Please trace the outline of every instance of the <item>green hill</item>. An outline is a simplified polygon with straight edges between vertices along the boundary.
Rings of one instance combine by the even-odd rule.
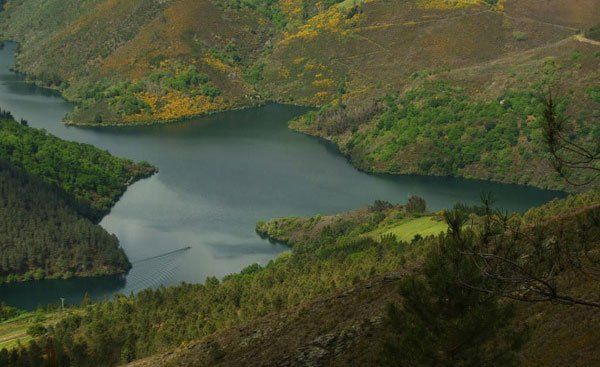
[[[55,185],[72,195],[87,207],[83,214],[94,221],[99,221],[112,207],[130,184],[153,173],[157,170],[146,162],[135,163],[127,159],[119,158],[113,156],[107,152],[86,144],[65,141],[43,131],[29,127],[13,120],[11,115],[0,110],[0,158],[32,175],[40,178],[51,185]]]

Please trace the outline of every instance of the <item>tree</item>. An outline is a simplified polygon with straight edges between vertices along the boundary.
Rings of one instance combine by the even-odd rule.
[[[551,156],[551,163],[556,171],[569,183],[575,186],[584,186],[589,185],[596,181],[600,176],[600,140],[597,140],[589,146],[577,142],[567,133],[566,128],[565,120],[558,112],[550,90],[544,101],[543,122],[544,136],[547,147]]]
[[[47,333],[47,329],[41,324],[36,324],[32,325],[27,328],[27,332],[30,336],[35,337],[41,336]]]
[[[475,241],[475,234],[471,229],[463,230],[466,217],[462,212],[452,211],[446,214],[450,229],[447,234],[440,237],[438,241],[430,250],[423,265],[421,274],[413,274],[401,280],[400,291],[403,298],[402,307],[392,303],[388,308],[387,317],[389,330],[380,360],[384,366],[516,366],[516,353],[524,339],[524,332],[511,327],[510,322],[514,314],[512,305],[501,301],[495,294],[482,292],[464,283],[477,284],[483,287],[490,280],[483,276],[477,265],[470,257],[462,255],[464,251],[472,247]]]
[[[492,210],[490,201],[484,201],[484,211],[476,245],[470,249],[463,250],[462,254],[472,258],[484,277],[490,280],[484,284],[473,284],[465,281],[465,285],[484,292],[525,302],[549,302],[600,308],[597,298],[579,298],[566,291],[569,283],[559,281],[566,273],[574,273],[579,278],[596,279],[600,278],[600,257],[597,252],[600,235],[600,207],[593,207],[581,210],[539,223],[528,223],[516,216],[511,217]]]
[[[549,302],[600,308],[600,302],[597,297],[591,298],[577,297],[564,290],[568,288],[563,275],[567,273],[575,273],[575,278],[600,279],[600,258],[598,251],[600,232],[600,208],[596,206],[553,218],[542,223],[524,223],[519,217],[510,217],[491,209],[492,200],[484,200],[480,213],[483,221],[478,247],[463,254],[473,257],[482,273],[490,280],[487,287],[479,288],[480,291],[526,302]],[[575,134],[567,134],[565,121],[559,113],[550,91],[544,101],[543,121],[544,137],[551,156],[551,163],[558,173],[569,183],[576,186],[592,185],[600,176],[600,140],[589,146],[577,142],[571,137]],[[479,287],[471,284],[475,288]]]

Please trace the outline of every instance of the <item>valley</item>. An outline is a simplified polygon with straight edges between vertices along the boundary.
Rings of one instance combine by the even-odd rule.
[[[599,366],[600,290],[600,0],[0,0],[0,367],[183,366],[405,366]]]
[[[109,232],[116,235],[133,266],[125,278],[109,277],[82,281],[78,279],[54,280],[6,285],[0,288],[3,301],[29,310],[65,297],[68,302],[78,304],[86,292],[96,300],[121,292],[126,294],[161,285],[174,285],[180,282],[201,282],[210,276],[222,277],[255,262],[264,264],[286,250],[285,246],[268,244],[254,233],[255,222],[266,218],[294,215],[331,214],[367,205],[378,199],[399,202],[411,195],[423,196],[432,210],[445,208],[457,202],[476,203],[480,192],[491,191],[500,199],[498,205],[508,211],[522,211],[564,194],[558,192],[479,181],[417,176],[374,176],[356,171],[332,146],[289,130],[285,123],[307,110],[293,106],[271,105],[262,108],[224,113],[171,125],[96,128],[62,125],[59,119],[73,107],[51,91],[24,83],[20,77],[9,71],[14,44],[8,44],[0,53],[0,104],[14,112],[16,119],[25,118],[31,127],[42,128],[63,139],[93,145],[116,155],[149,162],[158,168],[158,173],[131,186],[99,224]],[[174,256],[160,261],[135,263],[139,260],[187,246],[193,247],[185,256]]]
[[[359,168],[369,172],[464,177],[568,191],[578,190],[555,174],[544,151],[542,137],[534,132],[540,125],[539,100],[551,90],[564,107],[561,111],[576,141],[587,144],[597,138],[597,130],[590,128],[597,119],[598,41],[593,39],[600,14],[595,0],[541,2],[537,0],[464,1],[460,0],[415,0],[396,2],[351,0],[319,2],[311,0],[275,1],[186,0],[121,2],[115,1],[66,2],[67,12],[54,13],[59,6],[51,1],[41,4],[32,1],[7,2],[1,22],[0,39],[15,40],[23,44],[15,67],[33,82],[58,90],[76,106],[64,117],[69,124],[122,126],[176,121],[215,112],[279,102],[320,108],[293,120],[291,128],[332,141]],[[435,135],[416,131],[421,118],[441,125]],[[425,109],[407,117],[407,109],[428,103],[437,114]],[[467,116],[455,113],[466,103],[480,112]],[[121,15],[107,22],[106,16],[115,12]],[[41,19],[49,15],[54,21],[49,25]],[[193,21],[202,18],[211,19],[205,23]],[[489,145],[491,136],[499,143]],[[452,153],[452,161],[443,158]]]

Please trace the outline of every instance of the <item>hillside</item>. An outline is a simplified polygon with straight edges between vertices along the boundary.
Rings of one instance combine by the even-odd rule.
[[[43,131],[26,126],[26,122],[19,123],[13,119],[10,113],[0,110],[0,158],[33,176],[39,177],[49,184],[58,186],[83,204],[81,214],[94,221],[99,221],[113,206],[129,185],[156,172],[156,168],[145,162],[135,163],[127,159],[119,158],[113,156],[107,152],[86,144],[65,141]]]
[[[123,273],[130,269],[130,265],[116,237],[106,232],[103,228],[80,215],[81,205],[60,189],[21,171],[7,163],[0,161],[0,283],[45,278],[66,278],[74,276],[94,276]]]
[[[173,1],[61,1],[55,0],[41,3],[37,1],[7,2],[2,18],[0,38],[13,39],[22,43],[22,51],[18,58],[18,68],[33,77],[37,82],[60,89],[68,99],[79,102],[79,107],[68,119],[73,122],[94,123],[144,122],[155,120],[169,120],[255,104],[256,92],[244,78],[244,69],[261,49],[269,32],[269,22],[256,12],[245,9],[230,11],[208,0],[194,1],[185,0]]]
[[[110,1],[7,1],[1,21],[3,31],[0,38],[17,40],[22,44],[17,67],[41,83],[61,89],[67,98],[81,102],[81,110],[70,118],[76,122],[128,122],[172,119],[272,100],[314,105],[322,105],[337,99],[337,94],[371,96],[403,87],[413,73],[433,70],[465,68],[559,41],[597,24],[600,14],[596,0],[540,2],[536,0],[516,1],[474,1],[414,0],[390,3],[383,1],[274,1],[258,0],[238,2],[228,0]]]
[[[171,121],[212,112],[261,104],[270,101],[317,106],[321,109],[291,123],[293,129],[333,141],[356,166],[365,171],[401,174],[448,175],[530,185],[544,188],[576,190],[557,176],[547,162],[546,150],[541,143],[539,98],[551,89],[562,104],[570,135],[580,144],[598,140],[598,79],[600,43],[582,35],[594,36],[600,17],[599,0],[514,0],[486,1],[414,0],[391,2],[381,0],[279,1],[256,0],[240,2],[228,0],[44,1],[7,1],[0,15],[0,39],[12,39],[21,43],[16,68],[37,83],[59,89],[67,99],[77,102],[76,110],[67,117],[67,122],[81,124],[122,124]]]
[[[347,365],[350,361],[366,366],[377,365],[383,341],[389,331],[386,310],[389,302],[403,302],[397,287],[406,278],[419,273],[431,249],[450,240],[451,233],[426,237],[414,235],[411,241],[399,241],[387,231],[426,218],[439,222],[439,217],[408,211],[406,207],[377,202],[372,207],[338,215],[307,218],[283,218],[258,224],[257,230],[289,244],[293,250],[264,266],[253,265],[220,281],[211,277],[202,285],[183,284],[179,286],[143,291],[138,295],[87,306],[78,314],[67,316],[48,331],[48,335],[37,340],[37,348],[53,348],[64,365],[112,365],[133,361],[132,366],[172,366],[259,365],[263,366],[330,365]],[[592,337],[600,321],[595,310],[581,306],[541,303],[518,302],[510,327],[516,330],[525,323],[530,327],[530,336],[518,354],[520,366],[588,366],[597,363],[597,338]],[[519,227],[520,254],[528,254],[532,233],[536,243],[563,243],[578,244],[589,250],[588,255],[596,256],[598,224],[596,220],[599,202],[598,192],[592,192],[556,201],[520,216],[512,216],[510,221]],[[562,293],[597,301],[599,281],[581,276],[578,267],[567,265],[552,276]],[[466,208],[471,214],[468,232],[479,228],[483,207]],[[554,257],[550,251],[538,255]]]
[[[319,33],[309,52],[316,59],[332,60],[323,74],[344,75],[345,86],[337,90],[337,100],[324,104],[321,109],[291,123],[291,128],[333,141],[356,166],[370,172],[406,174],[449,175],[560,189],[573,189],[558,177],[547,162],[546,149],[542,142],[540,96],[547,95],[549,89],[561,99],[570,133],[581,143],[591,144],[599,138],[597,130],[599,101],[597,95],[600,44],[572,36],[579,29],[587,29],[600,19],[598,2],[545,1],[540,15],[528,1],[508,1],[493,9],[478,6],[455,9],[438,9],[434,18],[419,22],[420,17],[432,17],[431,11],[408,6],[404,3],[394,6],[365,4],[360,25],[350,29],[355,35],[353,45],[325,32]],[[307,75],[291,62],[309,47],[304,44],[295,51],[293,44],[283,47],[280,67]],[[298,88],[280,84],[283,96]],[[305,96],[315,95],[319,91],[309,90]],[[585,9],[589,10],[586,16],[579,14]],[[311,85],[310,81],[302,81],[303,85]]]

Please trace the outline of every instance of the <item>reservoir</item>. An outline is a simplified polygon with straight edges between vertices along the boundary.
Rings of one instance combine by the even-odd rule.
[[[254,231],[255,222],[275,217],[330,214],[368,205],[377,199],[404,203],[410,194],[425,197],[430,209],[436,210],[449,207],[458,202],[474,204],[482,191],[491,191],[498,200],[497,205],[506,210],[521,211],[548,201],[562,194],[527,187],[445,177],[385,176],[370,175],[357,170],[329,143],[287,129],[287,121],[304,112],[305,108],[273,104],[263,107],[217,114],[172,124],[121,128],[71,127],[61,123],[63,116],[73,108],[55,92],[24,83],[22,77],[10,71],[14,58],[15,44],[9,43],[0,52],[0,107],[12,112],[15,117],[27,119],[30,126],[43,129],[63,139],[93,144],[118,156],[147,161],[159,168],[159,173],[130,187],[101,225],[108,231],[117,235],[134,268],[127,276],[27,282],[0,286],[0,300],[10,305],[29,309],[65,298],[69,302],[79,302],[85,293],[98,300],[118,292],[129,294],[144,288],[188,282],[202,282],[209,276],[220,277],[238,271],[253,263],[265,264],[287,248],[261,239]],[[190,246],[186,251],[174,251]]]

